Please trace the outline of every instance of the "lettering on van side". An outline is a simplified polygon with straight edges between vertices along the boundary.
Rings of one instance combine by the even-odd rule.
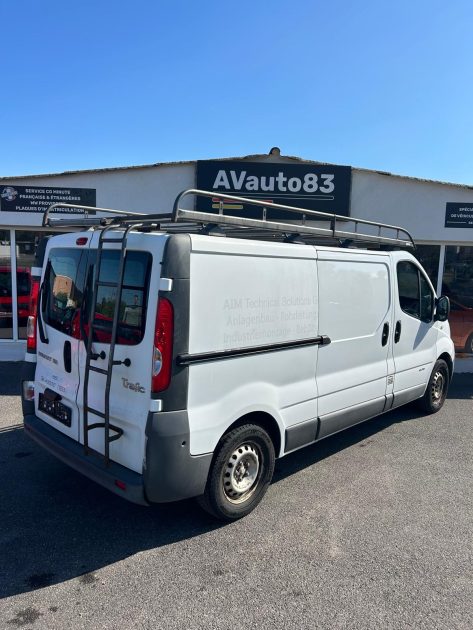
[[[122,383],[123,387],[127,388],[133,391],[140,393],[145,393],[145,389],[139,382],[135,383],[133,383],[129,382],[127,378],[122,377]]]

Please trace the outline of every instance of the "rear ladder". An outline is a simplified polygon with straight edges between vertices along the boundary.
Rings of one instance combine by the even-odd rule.
[[[125,265],[128,233],[137,225],[129,225],[124,228],[120,237],[107,238],[108,230],[117,229],[117,226],[109,225],[100,232],[91,301],[89,313],[89,333],[86,340],[86,357],[83,394],[83,436],[85,453],[89,454],[88,437],[89,431],[100,428],[104,428],[104,455],[105,463],[108,467],[110,460],[110,443],[120,438],[123,434],[123,429],[110,424],[110,395],[113,367],[122,363],[128,366],[131,364],[129,358],[122,361],[115,361],[114,358]],[[107,369],[100,368],[90,363],[99,358],[106,359],[104,350],[99,354],[95,353],[93,349],[94,331],[97,327],[95,321],[98,291],[101,286],[116,288],[117,292],[113,315]],[[104,282],[100,280],[102,257],[105,243],[120,243],[120,252],[117,282]],[[89,406],[88,399],[88,392],[90,372],[96,372],[106,376],[106,384],[104,394],[104,410],[102,411]],[[103,422],[96,422],[89,425],[89,412],[103,419]],[[111,436],[110,431],[115,432]]]

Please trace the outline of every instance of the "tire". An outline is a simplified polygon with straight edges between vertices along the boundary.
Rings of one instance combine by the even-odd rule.
[[[247,515],[259,504],[267,490],[273,476],[275,461],[275,453],[272,441],[267,432],[259,426],[254,424],[246,424],[231,431],[223,437],[217,450],[209,474],[205,494],[197,499],[201,507],[219,520],[230,521],[239,519]]]
[[[467,342],[466,342],[464,351],[469,354],[473,354],[473,334],[471,334],[468,338]]]
[[[447,395],[450,378],[449,370],[445,361],[441,359],[435,363],[425,392],[422,398],[419,399],[418,404],[419,407],[428,414],[432,414],[435,413],[441,409],[445,401]]]

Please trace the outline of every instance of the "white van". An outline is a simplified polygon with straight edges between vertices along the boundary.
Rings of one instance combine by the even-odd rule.
[[[119,214],[65,220],[45,218],[45,225],[82,226],[88,230],[55,236],[48,241],[41,273],[37,313],[29,317],[27,369],[23,385],[24,425],[28,434],[57,457],[107,488],[136,503],[168,502],[195,496],[216,517],[232,521],[249,513],[261,500],[271,480],[275,459],[406,403],[418,400],[425,412],[434,413],[442,407],[453,372],[454,350],[448,328],[448,298],[436,298],[433,286],[416,258],[406,250],[413,241],[401,228],[333,216],[328,217],[322,213],[275,205],[266,209],[263,202],[192,190],[180,194],[171,216]],[[181,208],[182,199],[191,193],[216,200],[217,214]],[[262,209],[262,219],[244,218],[226,214],[227,200]],[[270,219],[275,210],[291,213],[291,219]],[[355,247],[360,244],[378,247],[374,251]]]

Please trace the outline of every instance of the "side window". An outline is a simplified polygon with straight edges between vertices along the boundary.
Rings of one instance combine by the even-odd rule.
[[[416,266],[410,262],[406,261],[398,262],[397,268],[397,272],[399,296],[399,300],[401,308],[407,314],[420,319],[420,302],[419,285],[418,270]]]
[[[401,309],[406,313],[427,323],[432,321],[434,308],[434,295],[425,277],[419,269],[413,263],[406,261],[398,262],[397,271],[399,298]]]
[[[79,318],[83,295],[83,273],[86,255],[81,250],[69,248],[57,248],[50,251],[44,280],[46,292],[42,307],[44,319],[48,325],[69,336],[74,336],[73,331],[75,319]]]
[[[151,267],[151,256],[148,252],[134,251],[128,251],[126,255],[124,278],[120,302],[116,343],[126,345],[137,345],[143,338],[145,330],[149,278]],[[114,312],[118,289],[114,286],[99,286],[94,317],[94,341],[101,343],[110,343],[112,330]],[[105,250],[102,255],[100,282],[112,284],[118,282],[118,269],[120,252],[116,250]],[[89,277],[87,301],[91,299],[91,279]],[[95,265],[95,256],[91,263]],[[96,253],[91,251],[91,258]],[[86,308],[87,316],[90,308]]]

